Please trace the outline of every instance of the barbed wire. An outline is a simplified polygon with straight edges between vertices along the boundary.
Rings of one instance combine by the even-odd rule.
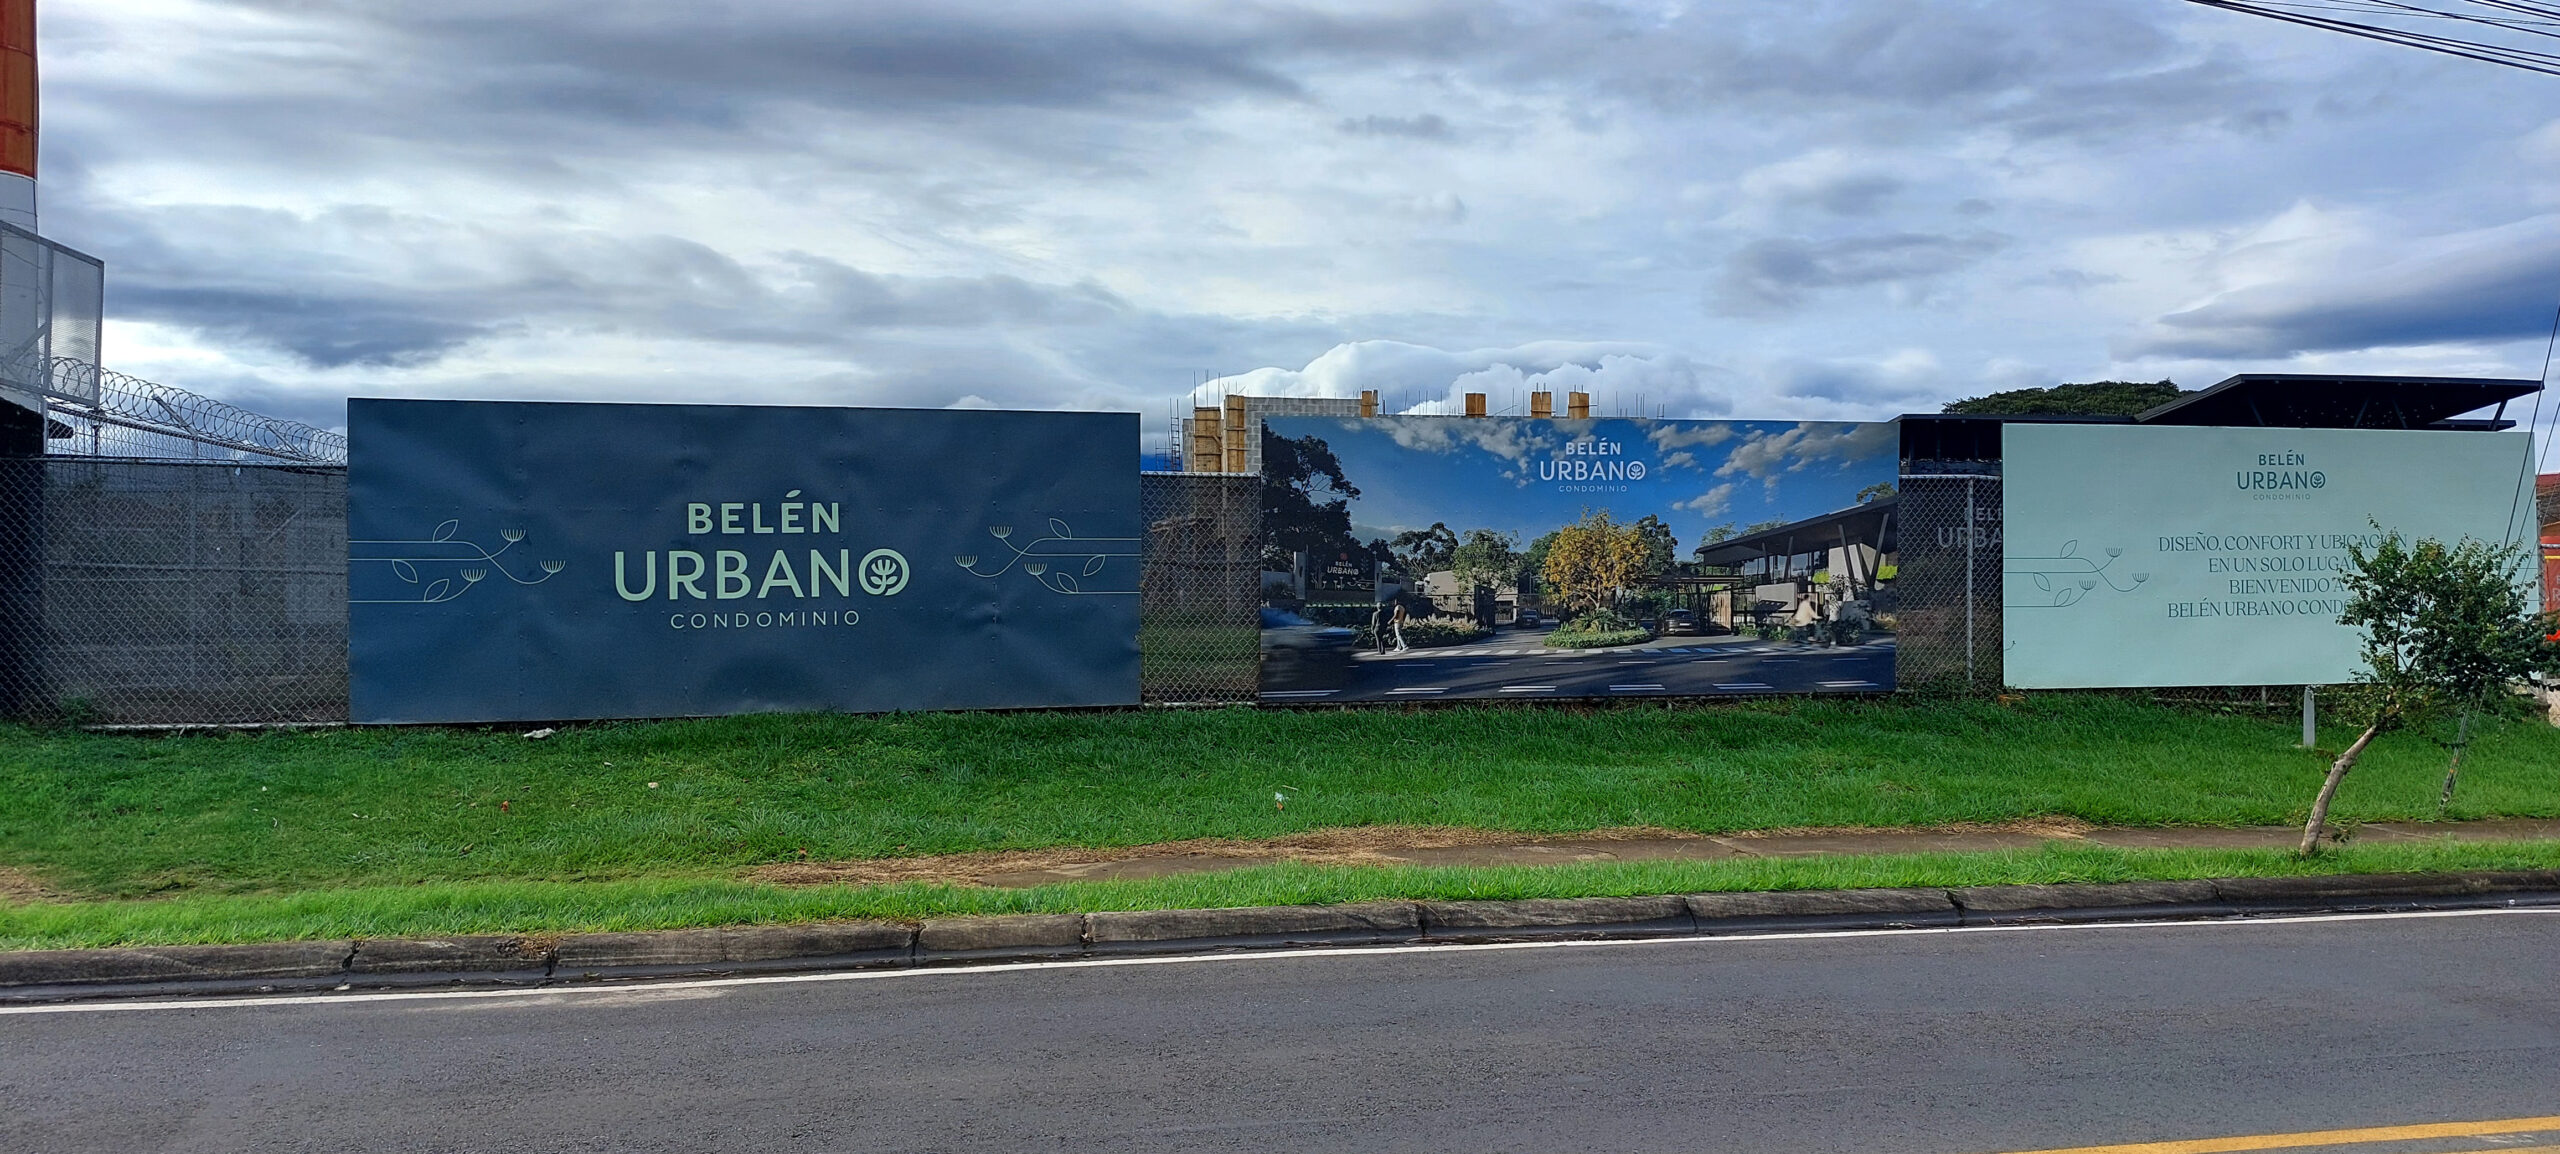
[[[110,425],[262,459],[300,463],[342,465],[348,460],[348,440],[341,434],[299,422],[268,416],[210,397],[100,367],[76,358],[52,357],[47,406],[52,415]],[[168,452],[147,452],[141,455],[166,456]]]

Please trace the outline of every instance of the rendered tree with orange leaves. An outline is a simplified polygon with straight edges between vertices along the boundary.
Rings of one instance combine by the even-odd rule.
[[[1641,529],[1617,523],[1606,510],[1587,510],[1579,520],[1559,530],[1547,552],[1541,576],[1557,590],[1569,608],[1587,612],[1610,607],[1618,590],[1638,585],[1648,578],[1651,553]]]

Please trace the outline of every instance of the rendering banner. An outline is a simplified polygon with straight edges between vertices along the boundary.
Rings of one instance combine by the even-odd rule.
[[[350,402],[349,559],[351,714],[357,722],[452,722],[693,716],[780,710],[867,711],[1134,704],[1138,698],[1138,507],[1133,414],[362,400]]]
[[[2337,580],[2351,545],[2373,541],[2377,524],[2409,537],[2518,543],[2532,540],[2527,433],[2183,427],[2020,423],[2004,429],[2006,549],[2003,578],[2007,681],[2030,688],[2333,684],[2352,680],[2360,664],[2360,633],[2337,622],[2344,594]]]
[[[1890,691],[1895,682],[1892,592],[1899,430],[1889,423],[1395,416],[1267,418],[1262,436],[1265,529],[1262,698],[1334,702]]]

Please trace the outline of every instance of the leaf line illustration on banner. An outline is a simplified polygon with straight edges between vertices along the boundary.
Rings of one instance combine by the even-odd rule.
[[[1047,520],[1049,535],[1025,542],[1017,541],[1013,525],[988,525],[986,532],[1007,549],[1008,554],[992,572],[980,572],[981,555],[960,553],[953,558],[959,567],[977,577],[993,579],[1017,568],[1051,591],[1070,596],[1105,595],[1133,595],[1137,593],[1135,563],[1140,554],[1138,538],[1079,537],[1068,523],[1055,517]],[[1103,573],[1113,558],[1129,559],[1127,588],[1084,588],[1085,581]],[[1072,574],[1059,567],[1068,562],[1077,570]]]
[[[2037,589],[2032,595],[2023,591],[2014,580],[2006,582],[2004,605],[2011,608],[2068,608],[2087,598],[2102,584],[2117,593],[2130,593],[2147,583],[2152,575],[2144,570],[2125,574],[2132,584],[2120,584],[2112,571],[2126,553],[2122,547],[2105,547],[2105,561],[2079,555],[2079,541],[2073,538],[2049,556],[2010,555],[2005,558],[2004,573],[2009,578],[2024,578]]]
[[[566,568],[567,561],[554,559],[535,562],[542,575],[534,577],[519,576],[500,558],[525,539],[526,531],[517,527],[499,530],[502,543],[496,550],[458,535],[461,519],[451,517],[439,523],[426,539],[350,540],[350,604],[438,604],[458,599],[490,576],[493,571],[518,585],[539,585]],[[398,582],[418,589],[417,596],[367,597],[353,595],[357,585],[378,585],[359,576],[359,565],[381,565]],[[446,574],[430,582],[420,572],[421,565]]]

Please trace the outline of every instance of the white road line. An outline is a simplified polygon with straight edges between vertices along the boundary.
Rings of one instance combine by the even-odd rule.
[[[1326,696],[1339,692],[1338,688],[1319,690],[1265,691],[1259,695],[1266,698],[1309,698]]]
[[[1446,692],[1447,687],[1404,687],[1388,690],[1392,694],[1434,694]]]
[[[1716,683],[1714,687],[1719,690],[1732,691],[1763,691],[1773,689],[1771,685],[1764,683]]]
[[[1824,688],[1869,688],[1876,687],[1877,683],[1871,681],[1857,680],[1841,680],[1839,681],[1825,681],[1817,683]]]
[[[1501,688],[1500,692],[1509,693],[1551,693],[1557,690],[1556,686],[1549,685],[1543,686],[1527,685],[1507,686]]]
[[[1665,688],[1659,684],[1628,684],[1620,685],[1614,684],[1607,687],[1614,692],[1655,691],[1661,691]]]
[[[789,974],[685,980],[465,990],[347,992],[227,998],[222,997],[0,1006],[0,1016],[175,1010],[228,1009],[391,1002],[520,999],[544,999],[557,1005],[581,996],[628,999],[740,987],[939,977],[1012,972],[1164,965],[1223,964],[1320,958],[1382,957],[1424,953],[1746,944],[1779,941],[1959,935],[2246,929],[2293,925],[2470,917],[2560,914],[2560,907],[2511,907],[2507,908],[2320,914],[2199,920],[2038,923],[2007,925],[1917,927],[1682,936],[1660,938],[1319,947],[1210,954],[1099,958]]]

